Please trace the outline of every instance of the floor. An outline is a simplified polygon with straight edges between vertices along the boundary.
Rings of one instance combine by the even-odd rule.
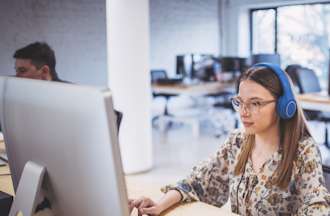
[[[154,122],[152,132],[154,166],[152,170],[148,172],[135,175],[129,175],[127,181],[147,183],[151,182],[160,187],[166,184],[174,183],[189,174],[190,169],[199,162],[208,158],[211,154],[215,153],[218,147],[224,141],[225,135],[219,136],[229,130],[222,125],[217,124],[217,122],[227,122],[227,126],[234,128],[234,122],[232,118],[233,112],[229,110],[219,110],[211,109],[207,101],[191,101],[186,98],[177,98],[176,100],[172,100],[169,109],[169,113],[175,113],[179,120],[172,123],[169,128],[162,128],[162,119],[156,119]],[[153,107],[153,116],[156,116],[163,112],[164,101],[158,99]],[[196,137],[193,126],[189,120],[193,120],[198,118],[199,126],[199,135]],[[199,103],[199,109],[190,108]]]

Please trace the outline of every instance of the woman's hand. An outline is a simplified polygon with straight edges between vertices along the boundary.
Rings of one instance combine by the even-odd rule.
[[[134,207],[133,202],[135,201],[132,199],[128,199],[129,213],[131,213]]]
[[[132,200],[129,201],[130,210],[131,209],[135,208],[134,207],[138,209],[138,215],[141,216],[141,215],[158,216],[162,212],[174,205],[178,203],[182,200],[182,196],[180,192],[176,190],[170,190],[157,202],[155,202],[149,198],[145,197],[142,197],[138,199]]]
[[[145,197],[142,197],[138,199],[132,201],[132,206],[136,207],[138,210],[138,212],[139,216],[145,214],[152,216],[158,216],[162,211],[159,205],[155,202],[149,198]]]

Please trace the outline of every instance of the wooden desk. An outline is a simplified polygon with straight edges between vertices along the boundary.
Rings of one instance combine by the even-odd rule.
[[[165,212],[162,216],[168,216],[203,215],[213,216],[230,215],[236,215],[231,213],[229,204],[221,208],[217,208],[200,202],[196,202],[190,204],[180,205]],[[134,181],[134,178],[126,177],[127,188],[129,197],[136,198],[142,196],[147,196],[152,198],[156,200],[160,198],[162,194],[159,189],[159,185],[151,185],[144,183],[145,184],[139,183]],[[10,175],[2,175],[9,173],[9,166],[5,166],[0,168],[0,191],[2,191],[14,195],[13,187]],[[0,140],[0,152],[4,150],[4,143]],[[43,211],[38,214],[38,216],[48,215]],[[136,210],[134,210],[130,216],[137,216]]]
[[[11,176],[6,174],[10,174],[9,166],[1,166],[0,169],[0,191],[2,191],[12,195],[14,194],[14,191],[11,179]],[[5,152],[5,148],[4,143],[3,141],[0,141],[0,153]]]
[[[311,93],[309,94],[301,94],[297,96],[299,102],[303,109],[306,109],[318,111],[330,112],[330,97],[327,95],[323,93]]]
[[[226,91],[229,91],[234,92],[235,90],[235,83],[230,83],[210,82],[204,82],[206,83],[190,84],[153,84],[152,87],[153,92],[159,94],[163,93],[170,94],[176,94],[178,95],[183,94],[193,96],[200,96],[210,94],[214,94]]]

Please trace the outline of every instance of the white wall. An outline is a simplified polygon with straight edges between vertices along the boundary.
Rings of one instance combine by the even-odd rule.
[[[52,46],[56,53],[57,59],[57,71],[60,78],[80,84],[104,86],[110,85],[113,93],[115,107],[124,113],[122,124],[120,130],[120,139],[123,155],[125,172],[136,172],[150,169],[152,164],[151,128],[150,121],[150,104],[151,96],[149,72],[149,7],[148,0],[135,1],[125,0],[0,0],[0,75],[14,75],[14,60],[12,56],[15,50],[35,41],[46,41]],[[109,43],[107,48],[107,15],[109,15],[108,26]],[[110,13],[106,14],[106,1],[109,8]],[[107,60],[107,50],[109,55],[109,75]]]
[[[61,78],[70,81],[81,84],[97,85],[106,86],[107,82],[106,53],[106,23],[105,0],[59,0],[53,1],[47,0],[43,1],[37,0],[0,0],[0,27],[1,31],[0,36],[0,75],[10,75],[14,74],[14,60],[12,56],[15,50],[35,41],[45,41],[49,43],[55,51],[57,59],[57,72]]]
[[[155,69],[164,68],[171,75],[175,75],[175,59],[176,55],[188,53],[202,53],[219,54],[220,45],[219,40],[220,36],[219,27],[219,0],[150,0],[150,16],[151,56],[151,68]]]
[[[150,112],[151,108],[151,94],[149,66],[149,0],[134,1],[130,0],[107,0],[107,24],[108,54],[109,86],[111,86],[113,94],[115,106],[124,113],[123,119],[119,134],[123,165],[126,173],[134,173],[149,170],[152,166],[151,118]]]
[[[328,2],[325,0],[221,0],[221,5],[220,16],[224,19],[220,19],[220,25],[222,34],[221,41],[221,52],[225,55],[230,55],[249,56],[250,39],[249,28],[249,9],[254,8],[258,8],[275,6],[295,4],[303,3],[324,2]]]

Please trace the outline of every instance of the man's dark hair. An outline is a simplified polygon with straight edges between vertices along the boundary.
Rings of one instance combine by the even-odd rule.
[[[15,51],[13,57],[17,59],[17,58],[22,59],[30,59],[32,64],[38,68],[39,70],[42,66],[47,65],[50,69],[50,73],[53,81],[59,81],[59,79],[55,69],[56,64],[56,60],[54,51],[53,50],[47,43],[43,42],[35,42],[26,46]]]

